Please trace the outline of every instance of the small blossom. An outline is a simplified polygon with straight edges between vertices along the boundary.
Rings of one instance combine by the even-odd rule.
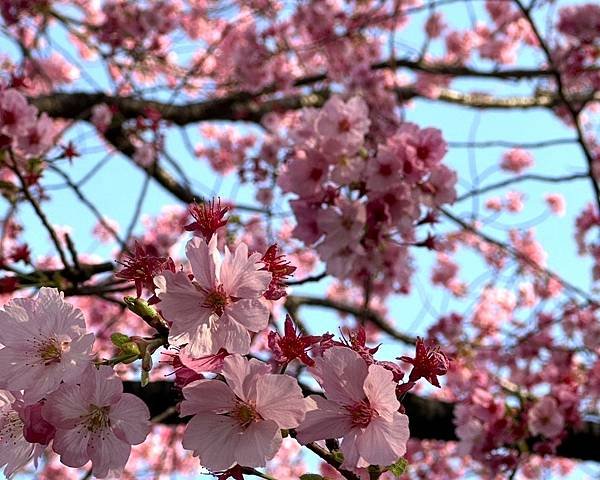
[[[97,368],[90,366],[77,385],[61,385],[58,390],[49,395],[47,401],[42,410],[43,417],[57,429],[52,449],[60,455],[62,464],[75,468],[81,467],[91,460],[92,464],[92,474],[99,478],[104,478],[110,474],[117,475],[124,469],[130,454],[131,446],[143,443],[150,430],[150,413],[143,401],[132,394],[123,393],[123,384],[110,367],[104,366]]]
[[[295,379],[287,375],[271,374],[267,365],[255,359],[248,360],[239,355],[231,355],[225,359],[222,372],[226,382],[214,380],[200,380],[187,385],[183,390],[184,400],[181,405],[181,415],[193,415],[186,429],[183,440],[183,446],[198,456],[201,464],[212,471],[224,471],[237,464],[252,467],[261,467],[277,453],[282,441],[280,429],[296,428],[304,419],[306,408],[302,392]]]
[[[524,149],[516,148],[506,152],[503,156],[500,165],[503,170],[519,174],[526,169],[531,167],[534,163],[533,156]]]
[[[358,353],[346,347],[332,347],[324,352],[323,356],[315,359],[315,367],[310,370],[324,390],[326,398],[314,394],[308,398],[309,409],[305,420],[297,430],[297,440],[303,444],[319,440],[344,437],[340,449],[344,457],[342,468],[355,470],[373,465],[390,465],[406,453],[406,444],[409,438],[408,417],[398,412],[400,406],[395,393],[396,383],[391,372],[378,365],[367,365]]]
[[[151,245],[143,245],[136,241],[133,254],[129,253],[125,253],[123,260],[121,264],[124,268],[116,273],[115,277],[129,280],[133,280],[135,283],[137,298],[141,297],[143,287],[152,293],[154,290],[154,277],[166,270],[175,272],[175,265],[173,261],[170,257],[160,257],[156,248]]]
[[[45,402],[41,401],[31,405],[24,406],[19,413],[24,425],[23,430],[24,438],[31,443],[37,443],[43,445],[48,445],[55,435],[56,428],[44,419],[42,415],[42,409]]]
[[[426,346],[424,342],[421,338],[417,338],[415,358],[404,356],[397,358],[414,366],[409,377],[409,382],[414,382],[423,377],[436,387],[440,387],[437,376],[442,376],[447,373],[449,365],[449,361],[445,354],[440,351],[439,347],[431,348]]]
[[[547,204],[551,211],[557,216],[561,217],[565,215],[566,209],[566,202],[563,196],[556,193],[546,194],[544,198]]]
[[[63,293],[53,288],[42,288],[34,299],[13,299],[0,312],[0,321],[4,327],[0,331],[0,343],[4,346],[0,351],[0,387],[13,391],[24,390],[24,401],[29,404],[36,402],[57,388],[61,382],[68,384],[76,382],[89,363],[94,335],[85,333],[85,322],[81,311],[64,301]]]
[[[268,325],[269,310],[259,299],[267,289],[271,279],[271,273],[261,270],[260,253],[248,254],[248,246],[241,242],[232,254],[226,246],[223,259],[217,249],[217,238],[215,234],[208,244],[200,238],[194,238],[187,243],[186,254],[190,262],[193,274],[193,280],[184,272],[175,273],[167,271],[155,278],[161,311],[168,321],[172,322],[169,339],[172,345],[182,346],[188,343],[189,354],[195,357],[217,353],[221,348],[233,353],[247,354],[250,347],[250,332],[258,332]]]
[[[554,397],[546,396],[539,400],[536,404],[528,413],[528,425],[530,432],[534,435],[542,435],[548,438],[552,438],[558,436],[563,430],[565,426],[565,419],[558,407],[558,403]]]
[[[221,207],[220,199],[214,200],[197,203],[189,205],[189,213],[195,221],[185,226],[185,230],[194,232],[194,235],[203,237],[207,241],[221,228],[227,224],[228,220],[223,218],[229,210],[229,206]]]
[[[285,281],[295,272],[296,268],[288,262],[283,254],[278,255],[278,248],[277,244],[272,244],[267,250],[261,259],[261,260],[265,265],[264,269],[272,274],[272,278],[268,288],[264,295],[268,300],[278,300],[286,295],[285,286]]]
[[[286,364],[297,358],[303,363],[310,366],[314,365],[314,360],[308,356],[307,352],[317,344],[321,344],[321,346],[327,346],[331,340],[332,335],[326,334],[322,336],[304,335],[297,331],[294,325],[291,317],[287,314],[284,326],[284,336],[282,337],[275,331],[269,332],[268,339],[268,345],[273,354],[274,359],[278,362]]]
[[[24,436],[24,423],[19,412],[23,407],[21,399],[21,395],[17,393],[13,394],[7,391],[0,390],[0,468],[4,468],[4,473],[6,477],[11,478],[13,474],[25,466],[33,459],[36,463],[39,456],[43,453],[44,447],[38,444],[32,443],[26,440]]]

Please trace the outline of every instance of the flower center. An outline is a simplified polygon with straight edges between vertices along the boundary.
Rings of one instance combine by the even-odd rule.
[[[110,410],[110,406],[101,407],[91,404],[89,408],[89,414],[83,417],[85,427],[91,432],[96,432],[101,431],[105,429],[110,426],[110,420],[108,415]]]
[[[351,124],[350,120],[346,117],[343,117],[338,123],[338,131],[342,133],[346,133],[350,131],[351,129]]]
[[[63,352],[68,349],[68,341],[59,342],[56,338],[50,338],[45,342],[40,345],[38,349],[38,354],[40,358],[46,367],[47,366],[56,363],[60,363],[62,356]]]
[[[243,402],[238,400],[231,414],[234,418],[236,418],[242,427],[245,428],[255,421],[261,418],[253,405]]]
[[[223,285],[218,285],[214,290],[208,293],[201,307],[207,308],[211,310],[220,316],[223,314],[225,308],[230,302],[230,298],[226,293],[224,289]]]
[[[429,147],[426,145],[421,145],[419,146],[418,146],[416,151],[417,155],[417,157],[421,160],[425,160],[429,157],[430,151]]]
[[[373,408],[369,404],[368,400],[363,400],[352,405],[346,407],[351,416],[352,426],[364,428],[364,427],[368,426],[372,419],[378,415]]]

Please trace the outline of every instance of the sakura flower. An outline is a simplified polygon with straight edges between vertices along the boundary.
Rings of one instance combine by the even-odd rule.
[[[82,377],[79,385],[61,385],[58,390],[49,395],[47,401],[42,410],[43,417],[57,429],[53,444],[53,450],[60,455],[62,464],[76,468],[81,467],[91,460],[93,475],[100,478],[120,473],[125,466],[130,454],[131,446],[143,443],[150,430],[149,411],[143,401],[131,394],[123,393],[123,384],[110,367],[104,366],[97,368],[90,366]]]
[[[354,97],[345,102],[338,96],[334,94],[325,104],[318,115],[315,125],[317,133],[321,136],[322,150],[326,155],[338,156],[343,155],[354,155],[362,145],[365,135],[368,131],[370,123],[367,104],[361,97]]]
[[[531,433],[535,435],[542,435],[548,438],[552,438],[558,436],[563,430],[565,426],[565,421],[564,417],[560,411],[556,399],[547,395],[541,399],[528,413],[528,426]]]
[[[113,113],[109,106],[105,104],[100,104],[94,106],[92,110],[91,123],[101,132],[103,132],[109,127],[113,117]]]
[[[186,231],[193,231],[194,235],[203,237],[207,241],[222,227],[227,224],[228,219],[224,219],[225,214],[229,211],[229,206],[221,207],[220,199],[214,200],[203,202],[205,203],[191,204],[188,211],[195,221],[184,227]]]
[[[278,248],[277,244],[272,244],[267,250],[261,259],[261,260],[265,265],[264,269],[272,274],[272,278],[267,291],[264,295],[268,300],[277,300],[285,296],[286,296],[285,281],[295,272],[296,267],[290,264],[290,262],[285,259],[285,255],[281,254],[278,255]]]
[[[37,111],[36,107],[28,104],[24,96],[16,90],[11,89],[0,92],[0,134],[3,134],[16,137],[20,135],[25,134],[30,127],[35,124]]]
[[[449,361],[445,354],[440,351],[439,347],[432,348],[426,346],[424,341],[417,337],[415,358],[405,356],[399,357],[400,360],[412,364],[413,368],[409,377],[409,382],[414,382],[421,378],[425,378],[433,385],[439,388],[440,386],[437,376],[441,376],[447,373],[449,365]]]
[[[326,398],[315,395],[308,397],[309,410],[306,414],[306,419],[297,430],[297,439],[304,444],[319,440],[344,437],[339,449],[344,456],[342,468],[355,470],[373,465],[389,465],[405,454],[409,433],[407,416],[398,412],[400,405],[395,394],[396,384],[393,380],[393,373],[376,364],[368,366],[358,353],[346,347],[334,347],[325,351],[322,357],[315,359],[316,365],[310,370],[323,388]]]
[[[40,456],[44,449],[42,445],[28,442],[24,437],[23,429],[24,423],[19,414],[19,411],[22,406],[20,394],[16,394],[19,398],[7,391],[0,390],[0,468],[4,468],[4,473],[9,479],[17,471],[26,465],[33,459],[37,462],[37,458]]]
[[[317,344],[325,348],[331,345],[332,334],[326,334],[322,336],[304,335],[296,331],[291,317],[287,314],[284,325],[284,336],[280,336],[277,332],[273,331],[269,332],[268,337],[268,345],[273,354],[274,359],[278,362],[286,364],[297,358],[303,363],[310,366],[314,365],[314,360],[308,356],[307,352]]]
[[[566,209],[566,202],[564,198],[561,194],[555,193],[552,193],[545,195],[544,200],[545,198],[546,203],[554,215],[561,217],[565,215]]]
[[[167,271],[155,278],[161,311],[172,324],[169,339],[174,346],[188,344],[189,353],[194,357],[217,353],[222,347],[230,353],[248,353],[250,346],[250,332],[258,332],[267,326],[269,313],[268,309],[259,298],[267,289],[272,277],[271,272],[261,271],[260,254],[256,253],[249,256],[247,245],[240,242],[233,255],[226,246],[224,259],[217,250],[217,238],[215,234],[208,244],[200,238],[194,238],[187,244],[186,252],[195,280],[191,280],[185,272],[174,273]]]
[[[21,151],[30,156],[36,156],[40,155],[50,148],[54,137],[57,132],[52,121],[45,112],[36,121],[27,127],[22,135],[18,137],[18,146]]]
[[[141,296],[143,287],[152,292],[154,288],[153,280],[155,276],[163,272],[164,270],[175,271],[175,265],[173,261],[170,257],[160,257],[157,250],[153,245],[143,245],[136,241],[133,253],[126,253],[120,263],[124,268],[116,273],[115,277],[134,281],[138,299]]]
[[[57,388],[61,382],[72,383],[78,379],[89,363],[94,334],[85,334],[85,322],[81,312],[63,300],[63,294],[54,288],[42,288],[34,299],[14,299],[0,310],[0,321],[4,327],[0,331],[0,343],[5,346],[0,350],[0,388],[8,389],[12,391],[24,390],[24,400],[27,404],[36,402]]]
[[[502,158],[500,166],[503,170],[518,174],[534,165],[534,159],[530,153],[523,149],[516,148],[506,152]]]
[[[306,407],[301,390],[295,379],[286,375],[271,374],[267,365],[255,359],[248,360],[239,355],[231,355],[224,360],[222,374],[227,382],[212,380],[200,380],[187,385],[183,390],[184,400],[181,404],[181,415],[194,415],[188,424],[183,439],[183,446],[198,456],[202,465],[212,471],[224,471],[236,464],[251,467],[263,467],[267,461],[275,456],[282,442],[280,429],[296,428],[304,419]]]

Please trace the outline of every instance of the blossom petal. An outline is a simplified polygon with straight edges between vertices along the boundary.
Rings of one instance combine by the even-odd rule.
[[[248,257],[248,248],[246,244],[240,243],[237,247],[233,256],[227,248],[225,248],[225,254],[220,272],[220,279],[226,292],[231,296],[241,298],[258,298],[268,287],[272,277],[271,273],[260,269],[263,266],[258,262],[260,258],[260,254],[254,254]]]
[[[235,403],[235,396],[232,390],[225,382],[214,380],[198,380],[187,385],[183,389],[184,398],[179,409],[182,416],[197,414],[203,412],[225,413],[231,411]]]
[[[388,421],[392,420],[394,414],[398,409],[400,405],[396,396],[396,382],[393,381],[393,373],[390,371],[378,365],[369,365],[368,374],[363,387],[364,392],[369,401],[370,406],[378,412],[377,413]]]
[[[250,349],[250,338],[249,331],[243,326],[235,321],[230,320],[226,315],[223,315],[216,324],[212,336],[213,344],[210,352],[205,352],[215,354],[222,348],[231,353],[238,353],[244,355],[248,353]],[[197,355],[193,351],[192,355]]]
[[[216,265],[215,260],[219,255],[217,249],[217,238],[215,234],[208,244],[201,238],[195,237],[186,244],[186,256],[189,260],[192,271],[194,275],[194,280],[202,287],[208,290],[212,290],[216,284]]]
[[[346,435],[352,429],[351,419],[348,411],[338,404],[334,402],[317,395],[312,395],[306,399],[306,403],[309,404],[311,409],[306,412],[305,419],[297,429],[297,438],[299,442],[304,444],[319,440],[331,438],[340,438]]]
[[[241,434],[238,445],[235,452],[235,459],[238,464],[251,467],[264,467],[267,461],[274,457],[277,453],[282,443],[282,437],[278,426],[275,422],[268,420],[251,423]]]
[[[268,326],[269,310],[259,299],[243,299],[233,303],[225,309],[225,314],[232,320],[240,324],[250,331],[255,332],[261,331]]]
[[[81,391],[81,395],[90,403],[94,405],[101,406],[110,405],[116,402],[123,393],[123,386],[122,382],[111,367],[103,365],[98,367],[90,366],[83,375],[83,378],[80,385]]]
[[[379,417],[371,421],[358,438],[358,448],[361,457],[365,459],[370,465],[382,465],[386,466],[395,462],[406,453],[406,444],[409,438],[408,416],[396,412],[391,422]]]
[[[125,393],[117,403],[111,407],[109,416],[112,428],[118,438],[126,442],[131,445],[136,445],[144,442],[151,429],[150,422],[150,413],[148,408],[142,400],[134,395]]]
[[[73,385],[63,385],[58,389],[49,395],[42,409],[42,414],[43,418],[57,428],[74,428],[81,420],[81,416],[88,414],[88,408],[89,403],[87,399],[83,397],[80,387]]]
[[[296,380],[288,375],[280,375],[268,374],[258,378],[256,384],[256,408],[262,417],[276,422],[279,428],[286,429],[295,428],[304,420],[306,409],[306,404],[302,392]]]
[[[363,390],[363,385],[368,372],[366,363],[360,355],[351,349],[346,347],[333,347],[325,351],[322,357],[315,360],[315,367],[311,369],[324,390],[326,394],[327,398],[341,404],[350,405],[356,402],[364,399],[365,394]]]
[[[92,472],[96,477],[103,478],[109,475],[109,471],[114,476],[118,475],[125,467],[131,451],[131,446],[127,443],[119,439],[115,434],[110,431],[106,431],[92,436],[88,442],[87,452],[92,462]]]
[[[89,435],[89,429],[81,428],[67,430],[61,429],[57,429],[53,442],[53,450],[60,455],[60,459],[63,464],[71,467],[78,468],[86,464],[90,459],[87,451],[87,447]]]
[[[214,471],[224,471],[235,464],[235,453],[239,441],[240,427],[236,419],[227,416],[208,413],[194,416],[188,424],[184,434],[182,443],[184,448],[193,451],[200,459],[200,463],[205,467]]]
[[[224,361],[222,370],[222,374],[233,391],[239,398],[245,401],[251,400],[255,401],[257,396],[256,389],[257,379],[262,375],[269,373],[270,367],[266,364],[256,359],[252,359],[248,360],[244,357],[236,354],[228,356]]]

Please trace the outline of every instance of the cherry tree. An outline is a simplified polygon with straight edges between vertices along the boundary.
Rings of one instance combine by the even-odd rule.
[[[600,331],[596,283],[600,278],[600,145],[597,109],[600,105],[600,4],[539,0],[308,0],[293,2],[277,0],[0,0],[0,191],[2,198],[0,249],[0,466],[8,478],[195,478],[202,473],[224,478],[304,479],[537,478],[579,471],[582,461],[600,462]],[[478,139],[488,117],[498,138]]]

